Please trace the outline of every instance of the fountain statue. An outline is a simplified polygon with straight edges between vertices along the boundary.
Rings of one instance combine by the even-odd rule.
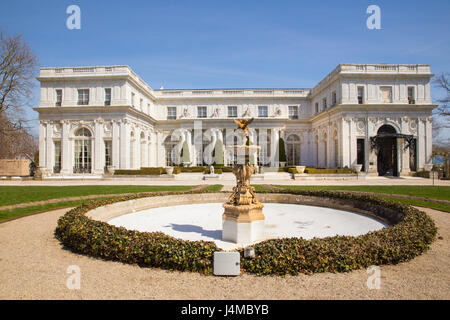
[[[263,204],[261,204],[255,194],[254,188],[250,184],[250,178],[255,170],[254,166],[249,163],[250,155],[257,151],[261,147],[249,144],[248,126],[254,119],[242,119],[240,120],[235,120],[241,130],[243,145],[232,145],[234,153],[238,155],[238,159],[237,163],[233,168],[233,172],[236,177],[237,183],[233,190],[232,194],[223,206],[225,210],[222,217],[223,223],[222,240],[242,244],[249,244],[257,241],[264,240],[264,222],[265,218],[262,212]]]

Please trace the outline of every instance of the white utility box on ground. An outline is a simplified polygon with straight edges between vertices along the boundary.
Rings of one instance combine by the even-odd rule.
[[[214,252],[213,271],[214,275],[229,276],[236,276],[240,275],[240,256],[239,252]]]

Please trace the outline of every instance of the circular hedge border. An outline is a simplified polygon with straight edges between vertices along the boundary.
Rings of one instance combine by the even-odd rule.
[[[385,200],[369,195],[359,195],[346,192],[303,190],[284,190],[271,192],[348,200],[357,208],[371,211],[374,214],[387,220],[394,225],[356,237],[348,236],[337,236],[307,240],[300,238],[269,239],[251,246],[255,249],[255,259],[243,259],[243,249],[239,250],[241,257],[241,267],[244,271],[261,275],[296,275],[300,273],[331,272],[346,272],[374,265],[395,264],[410,260],[426,251],[435,238],[437,229],[432,219],[422,212],[408,205]],[[213,255],[215,251],[222,251],[213,242],[199,241],[188,241],[174,238],[161,232],[141,232],[113,226],[107,223],[88,218],[85,213],[98,207],[117,202],[146,197],[169,195],[203,193],[217,193],[217,191],[202,190],[195,192],[190,191],[182,192],[143,193],[106,199],[90,201],[69,211],[58,220],[55,236],[67,247],[76,252],[96,257],[149,267],[156,267],[170,270],[189,271],[212,274],[213,268]]]

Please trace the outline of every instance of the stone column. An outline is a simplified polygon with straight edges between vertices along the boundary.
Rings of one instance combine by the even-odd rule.
[[[47,157],[46,148],[46,125],[47,125],[45,121],[40,120],[39,123],[39,162],[38,166],[42,167],[46,166],[46,155]]]
[[[114,120],[112,124],[112,165],[117,169],[121,168],[120,163],[120,154],[121,156],[120,147],[120,126],[121,120]]]
[[[95,174],[104,174],[105,156],[105,149],[103,137],[103,123],[104,123],[103,119],[95,119],[94,122],[94,128],[95,132],[94,137],[94,147],[93,172]]]
[[[53,134],[53,125],[49,122],[47,122],[46,131],[46,166],[49,171],[49,172],[53,172],[54,154]]]
[[[130,163],[130,159],[129,155],[130,151],[130,145],[129,147],[130,141],[130,125],[128,119],[123,119],[120,125],[120,169],[129,169]]]
[[[279,167],[279,157],[276,153],[278,145],[280,134],[280,130],[279,128],[275,128],[271,130],[271,157],[272,161],[271,162],[271,166],[275,167]]]
[[[425,162],[428,164],[432,164],[432,118],[431,116],[426,118],[425,127]]]
[[[71,152],[69,136],[70,132],[70,122],[67,120],[62,120],[61,122],[62,126],[61,135],[61,175],[65,175],[69,174],[74,171],[71,170],[72,156]]]

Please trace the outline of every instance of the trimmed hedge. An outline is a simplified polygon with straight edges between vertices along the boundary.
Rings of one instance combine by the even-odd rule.
[[[330,169],[326,168],[305,168],[305,169],[304,173],[311,174],[352,174],[356,172],[353,169],[347,168]]]
[[[141,169],[137,170],[126,170],[118,169],[120,170],[115,170],[114,175],[160,175],[164,173],[165,173],[165,169],[161,167],[142,167]]]
[[[408,205],[384,200],[371,195],[364,195],[333,191],[317,190],[278,190],[272,192],[348,200],[357,208],[370,211],[374,214],[389,220],[392,226],[356,237],[346,236],[338,236],[308,240],[300,238],[271,239],[252,245],[256,255],[255,259],[241,259],[241,268],[247,272],[259,275],[296,275],[300,273],[331,272],[345,272],[374,265],[393,264],[410,260],[426,251],[436,236],[437,229],[432,219],[422,212]],[[149,267],[156,267],[172,270],[200,272],[206,274],[212,274],[213,253],[220,250],[213,242],[197,241],[188,241],[177,239],[159,232],[148,233],[129,230],[87,218],[85,213],[98,207],[117,202],[152,196],[200,193],[209,191],[204,190],[193,192],[142,193],[128,196],[91,201],[71,210],[59,219],[55,234],[58,239],[68,247],[77,252],[109,260],[114,260]],[[242,257],[244,249],[239,250]]]
[[[172,192],[170,193],[142,193],[114,198],[90,201],[69,211],[58,220],[55,236],[66,246],[70,248],[75,252],[97,257],[107,260],[113,260],[148,267],[157,267],[170,270],[193,271],[208,274],[212,274],[213,253],[220,250],[213,242],[199,241],[189,241],[177,239],[160,232],[140,232],[133,230],[128,230],[122,227],[116,227],[105,222],[93,220],[85,216],[85,213],[98,207],[117,202],[130,200],[145,197],[158,196],[170,194],[185,194],[194,192]]]
[[[296,275],[300,273],[310,274],[318,272],[346,272],[375,265],[395,264],[408,261],[421,254],[427,250],[436,237],[437,229],[432,219],[422,212],[408,205],[385,200],[372,196],[330,191],[296,190],[282,190],[273,192],[344,199],[357,203],[357,207],[364,209],[372,208],[372,213],[380,215],[380,207],[399,213],[404,217],[399,221],[393,216],[388,217],[395,225],[365,234],[357,237],[347,236],[338,236],[308,240],[300,238],[290,238],[267,240],[251,246],[255,249],[255,259],[242,259],[241,266],[245,271],[259,275]],[[243,249],[239,251],[243,257]]]

